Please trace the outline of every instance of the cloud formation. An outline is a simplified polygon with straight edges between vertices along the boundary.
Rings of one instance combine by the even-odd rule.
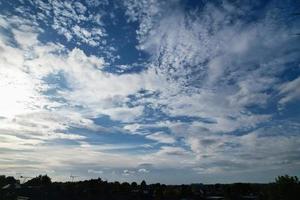
[[[0,5],[6,10],[0,16],[0,148],[1,152],[0,169],[8,173],[24,172],[34,174],[47,170],[60,180],[66,179],[62,174],[71,172],[87,178],[94,174],[98,174],[115,181],[121,174],[125,181],[147,178],[152,181],[175,182],[194,182],[198,177],[210,182],[217,179],[212,177],[218,174],[219,182],[234,181],[246,181],[253,175],[259,177],[253,181],[267,181],[283,169],[292,174],[299,169],[299,112],[294,108],[299,106],[299,37],[293,36],[299,24],[299,19],[289,17],[295,7],[293,2],[270,1],[253,3],[244,1],[200,4],[194,7],[187,1],[138,1],[128,0],[120,2],[92,1],[69,2],[53,1],[21,1],[16,4],[16,9],[10,10],[10,3]],[[174,180],[170,172],[186,172],[186,177],[181,176]],[[239,175],[240,179],[226,178],[226,172]],[[116,43],[121,35],[127,35],[124,44]],[[134,62],[129,62],[129,57],[136,54],[142,54],[147,56],[135,56]],[[269,169],[269,176],[257,176]],[[115,73],[121,65],[125,70],[121,73]],[[118,54],[113,58],[111,52]]]

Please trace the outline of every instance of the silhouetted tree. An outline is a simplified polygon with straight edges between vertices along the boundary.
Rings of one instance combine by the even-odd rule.
[[[35,186],[42,186],[49,185],[53,182],[51,182],[51,178],[49,176],[45,175],[39,175],[39,176],[34,178],[30,180],[25,183],[26,185]]]
[[[141,183],[141,189],[146,189],[147,185],[145,180],[144,179]]]
[[[291,176],[285,175],[283,176],[278,176],[275,180],[275,191],[272,192],[277,195],[274,197],[282,200],[296,200],[300,198],[300,184],[298,178],[295,176]]]
[[[130,187],[137,188],[137,183],[136,182],[132,182],[131,185],[132,186]]]
[[[8,184],[14,185],[15,184],[20,182],[14,178],[15,177],[9,176],[7,177],[2,175],[1,177],[0,175],[0,187],[2,187]]]
[[[135,182],[130,184],[126,182],[121,183],[117,182],[112,182],[102,181],[101,178],[75,182],[64,182],[66,183],[56,182],[52,183],[50,178],[46,175],[40,175],[28,181],[20,187],[7,187],[9,183],[13,185],[18,181],[11,177],[0,176],[0,186],[5,186],[4,188],[0,188],[0,200],[13,200],[17,199],[17,196],[25,196],[30,197],[31,200],[89,200],[97,200],[101,199],[106,200],[133,200],[179,200],[183,199],[196,200],[206,199],[210,196],[222,196],[227,200],[239,200],[251,197],[251,199],[270,200],[298,200],[300,195],[300,184],[298,178],[285,175],[277,177],[274,183],[266,184],[252,184],[246,183],[224,184],[207,185],[203,184],[181,185],[177,185],[153,184],[147,185],[144,179],[139,185]]]

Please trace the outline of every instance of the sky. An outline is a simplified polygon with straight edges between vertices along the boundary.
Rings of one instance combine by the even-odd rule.
[[[149,183],[160,182],[170,184],[195,183],[272,182],[276,176],[286,174],[300,176],[300,170],[300,2],[296,0],[264,0],[260,1],[240,0],[218,0],[214,1],[200,0],[91,0],[73,1],[51,0],[0,0],[0,174],[16,176],[34,176],[47,173],[53,180],[70,181],[70,175],[75,175],[77,180],[100,177],[109,181],[140,181],[144,179]]]

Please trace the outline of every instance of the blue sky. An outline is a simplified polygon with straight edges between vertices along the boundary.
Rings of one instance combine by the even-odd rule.
[[[65,1],[53,0],[19,0],[7,1],[1,0],[0,6],[0,172],[9,175],[21,174],[31,176],[48,173],[55,180],[70,181],[70,173],[82,179],[101,177],[110,181],[141,181],[169,183],[175,184],[199,182],[207,183],[246,182],[270,182],[275,176],[285,174],[300,175],[300,67],[299,62],[300,34],[300,3],[296,1],[258,1],[128,0],[111,1],[107,0]]]

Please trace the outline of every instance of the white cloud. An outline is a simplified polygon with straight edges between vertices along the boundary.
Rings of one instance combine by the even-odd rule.
[[[24,56],[25,52],[20,49],[9,46],[6,42],[1,40],[0,43],[0,47],[1,51],[0,56],[0,76],[1,80],[0,87],[0,93],[3,94],[1,99],[0,110],[0,116],[7,117],[12,117],[13,115],[25,113],[29,110],[40,110],[43,106],[47,104],[51,105],[52,104],[39,93],[45,91],[45,88],[40,80],[33,79],[27,72],[25,67],[22,66],[25,60]]]
[[[144,168],[140,168],[139,170],[138,168],[138,172],[143,173],[149,173],[150,171]]]
[[[124,169],[122,175],[125,176],[129,176],[135,174],[136,172],[132,170],[125,169],[125,171]]]
[[[283,96],[280,100],[279,103],[281,104],[285,104],[291,101],[299,100],[300,98],[300,77],[297,78],[289,82],[287,82],[283,84],[279,87],[280,94],[284,95]]]
[[[14,81],[24,81],[16,86],[17,82],[13,87],[20,90],[13,95],[18,95],[22,96],[22,103],[24,104],[26,95],[21,93],[25,90],[26,85],[29,85],[27,90],[33,90],[27,95],[31,100],[34,95],[39,99],[39,104],[43,103],[42,98],[45,102],[40,106],[42,111],[45,106],[49,109],[68,104],[72,106],[81,105],[89,116],[95,116],[99,114],[108,114],[115,120],[123,120],[127,122],[134,120],[137,116],[142,115],[143,107],[139,106],[132,108],[128,108],[125,104],[126,96],[135,93],[141,89],[156,90],[164,84],[160,76],[156,76],[155,70],[151,70],[138,74],[114,75],[100,71],[105,62],[103,59],[92,55],[88,56],[81,50],[76,48],[71,51],[66,50],[62,45],[49,43],[44,45],[44,44],[34,42],[30,44],[31,48],[31,57],[24,56],[26,49],[21,49],[15,48],[3,43],[2,59],[3,65],[1,66],[6,66],[1,73],[8,72],[4,75],[7,77],[9,73],[16,75],[18,71],[21,76]],[[47,76],[56,74],[61,72],[67,82],[68,86],[71,90],[67,90],[49,85],[43,80]],[[46,96],[42,93],[51,89],[57,90],[57,97],[61,97],[69,102],[61,103],[48,101]],[[12,97],[8,96],[7,102],[11,103]],[[27,32],[28,35],[33,34],[36,39],[36,33]],[[124,98],[121,102],[115,102],[115,100]],[[10,81],[14,78],[9,76],[7,81]],[[11,65],[14,68],[8,68],[7,64]],[[14,55],[15,59],[11,59],[10,55]],[[10,89],[3,86],[2,89]],[[9,106],[2,104],[8,109]],[[29,83],[24,84],[25,80]],[[27,104],[36,103],[35,101]],[[8,61],[13,63],[6,63]]]
[[[124,129],[129,131],[133,133],[137,131],[140,127],[140,125],[138,124],[130,124],[126,125],[123,127]]]
[[[232,170],[239,171],[248,170],[253,171],[260,170],[264,168],[273,168],[275,164],[278,169],[285,165],[288,166],[298,162],[298,161],[293,160],[299,149],[295,148],[300,141],[298,136],[293,134],[286,137],[278,127],[273,127],[271,128],[262,128],[241,136],[231,135],[225,135],[202,133],[196,134],[187,138],[187,143],[189,143],[193,152],[194,152],[198,159],[198,166],[201,166],[201,173],[210,172],[211,168],[216,168],[221,173]],[[290,125],[284,124],[285,129],[290,131]]]
[[[16,31],[16,29],[14,30],[13,31],[14,36],[18,44],[24,49],[31,47],[38,44],[39,40],[38,42],[37,36],[38,38],[38,34],[31,26],[25,25],[20,25]]]
[[[253,8],[251,4],[244,4],[237,10],[236,5],[226,2],[220,6],[213,4],[206,4],[201,12],[196,11],[186,14],[176,0],[163,6],[158,2],[154,1],[150,3],[154,10],[143,16],[145,4],[133,1],[129,1],[124,4],[129,7],[127,13],[131,19],[140,23],[139,31],[143,33],[139,40],[139,48],[152,55],[152,65],[160,73],[169,79],[169,85],[163,90],[158,99],[149,100],[154,105],[165,105],[162,110],[170,116],[189,116],[207,118],[216,123],[203,123],[203,127],[213,131],[229,132],[241,129],[254,128],[259,124],[270,120],[271,115],[253,114],[249,107],[254,106],[265,107],[274,97],[274,90],[279,82],[278,77],[283,71],[282,64],[291,67],[285,64],[297,60],[293,53],[288,53],[290,48],[294,48],[294,38],[287,37],[287,29],[275,21],[273,17],[281,18],[274,3],[267,6],[265,18],[261,18],[255,23],[245,23],[242,18]],[[274,35],[274,39],[270,39],[270,35]],[[279,58],[274,60],[274,54]],[[235,17],[240,14],[240,18]],[[162,9],[154,9],[156,7]]]
[[[29,19],[33,23],[38,24],[42,24],[48,27],[48,28],[52,27],[58,34],[64,36],[69,42],[72,40],[79,44],[87,44],[93,46],[103,46],[103,42],[106,35],[106,31],[103,25],[101,17],[101,13],[105,13],[100,6],[94,12],[89,8],[92,7],[93,8],[100,5],[95,2],[89,2],[87,6],[79,2],[62,2],[57,0],[53,0],[48,2],[40,1],[29,1],[26,6],[17,6],[15,9],[19,16],[21,16],[25,19]],[[25,8],[30,5],[35,11]],[[92,24],[92,26],[88,25]]]
[[[138,21],[139,23],[139,28],[137,31],[138,36],[140,40],[144,40],[155,25],[155,19],[159,18],[163,11],[165,11],[168,5],[162,1],[156,0],[149,1],[145,0],[140,1],[132,0],[127,0],[122,2],[126,8],[126,14],[129,18],[128,17],[128,21]],[[173,2],[177,2],[177,0]]]
[[[155,132],[157,133],[150,134],[146,136],[146,138],[156,141],[160,143],[172,144],[176,142],[175,138],[173,136],[165,134],[162,132]]]
[[[88,173],[101,174],[103,174],[103,171],[101,170],[96,170],[90,169],[89,168]]]
[[[1,136],[5,142],[0,145],[3,148],[16,150],[27,149],[33,150],[40,147],[49,141],[66,139],[70,140],[79,141],[87,138],[81,135],[64,132],[73,127],[89,129],[95,131],[102,130],[102,127],[95,125],[93,121],[88,118],[102,113],[110,115],[112,119],[117,120],[131,121],[141,114],[143,109],[142,107],[137,107],[130,109],[124,105],[119,105],[109,101],[116,96],[125,97],[129,94],[135,92],[148,83],[140,84],[146,81],[138,74],[134,75],[120,76],[107,74],[101,71],[104,61],[103,59],[92,55],[88,56],[82,51],[75,48],[70,52],[61,45],[51,43],[43,44],[37,40],[38,31],[34,29],[34,25],[26,31],[26,36],[21,32],[25,27],[15,28],[15,22],[5,19],[7,23],[5,28],[11,31],[20,46],[16,47],[10,44],[6,37],[1,37],[0,45],[1,49],[0,57],[1,69],[0,74],[1,78],[0,87],[0,91],[3,96],[0,101],[0,113],[1,119],[0,124]],[[66,79],[68,85],[71,89],[69,91],[56,85],[48,85],[44,78],[50,75],[59,73],[62,72]],[[57,101],[52,99],[46,92],[51,89],[58,90],[56,96],[65,99],[64,101]],[[77,105],[83,106],[82,110],[75,109]],[[132,84],[133,88],[128,88],[129,82],[133,82]],[[30,57],[26,52],[30,48]],[[60,163],[55,158],[53,162]],[[31,160],[37,160],[33,156]],[[21,20],[16,20],[18,24]]]
[[[0,137],[1,138],[0,147],[4,149],[15,150],[24,150],[33,149],[38,145],[43,143],[43,141],[38,139],[23,139],[19,137],[13,135],[5,134],[6,135],[1,134]]]
[[[133,122],[137,120],[143,113],[143,106],[138,106],[136,107],[130,107],[132,108],[126,107],[122,107],[112,108],[104,110],[103,111],[102,113],[105,114],[109,115],[112,120],[116,120],[128,123],[129,122]]]

